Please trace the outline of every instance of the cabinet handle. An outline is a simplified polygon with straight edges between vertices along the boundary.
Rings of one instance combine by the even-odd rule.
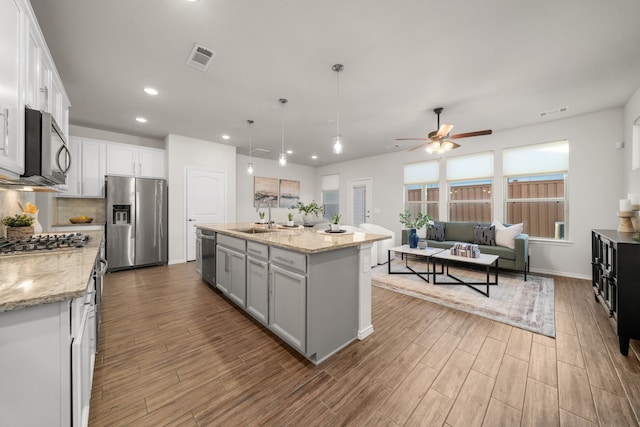
[[[44,108],[41,109],[47,111],[48,109],[49,93],[48,86],[45,85],[44,87],[40,88],[40,92],[44,94]]]
[[[229,270],[229,258],[230,258],[228,253],[225,253],[225,272],[228,272]]]
[[[294,264],[294,261],[289,259],[277,256],[275,258],[278,260],[289,263],[290,264]]]
[[[262,252],[258,250],[251,248],[249,248],[248,251],[253,253],[258,254],[260,255]]]
[[[0,114],[3,118],[4,124],[4,131],[2,137],[2,148],[4,156],[9,156],[9,108],[4,109],[0,110]]]

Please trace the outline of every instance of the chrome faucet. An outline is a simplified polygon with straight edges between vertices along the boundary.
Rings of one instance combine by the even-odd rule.
[[[268,227],[269,229],[273,228],[273,225],[271,219],[271,206],[270,201],[267,201],[266,203],[268,207]],[[257,207],[256,212],[258,212],[264,201],[260,201]]]

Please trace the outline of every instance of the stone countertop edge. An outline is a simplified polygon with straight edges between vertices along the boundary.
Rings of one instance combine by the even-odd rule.
[[[388,239],[389,236],[376,234],[355,232],[347,234],[329,234],[313,228],[288,228],[276,226],[273,232],[252,234],[236,230],[253,228],[260,229],[267,229],[267,224],[239,223],[227,223],[225,224],[196,224],[197,228],[216,232],[222,234],[231,236],[272,246],[309,254],[330,251]]]
[[[87,246],[83,248],[71,248],[63,250],[0,256],[0,312],[10,311],[48,303],[74,299],[82,296],[86,291],[99,249],[104,232],[100,231],[87,231],[83,233],[91,236]]]

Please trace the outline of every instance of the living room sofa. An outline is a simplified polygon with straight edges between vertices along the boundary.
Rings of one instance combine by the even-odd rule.
[[[525,282],[529,266],[528,249],[528,234],[521,233],[515,236],[514,243],[514,249],[504,246],[479,245],[480,252],[486,254],[491,254],[499,256],[498,264],[499,268],[517,271],[523,273]],[[444,225],[444,238],[442,241],[426,239],[427,233],[426,227],[417,231],[421,240],[426,240],[429,247],[448,249],[452,247],[456,242],[474,243],[474,230],[475,226],[490,227],[492,223],[466,222],[443,222],[437,221],[434,223]],[[402,244],[408,244],[408,230],[402,230]]]

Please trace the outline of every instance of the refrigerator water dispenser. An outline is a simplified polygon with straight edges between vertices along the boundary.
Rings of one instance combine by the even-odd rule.
[[[113,205],[112,224],[117,225],[127,225],[131,224],[131,205]]]

